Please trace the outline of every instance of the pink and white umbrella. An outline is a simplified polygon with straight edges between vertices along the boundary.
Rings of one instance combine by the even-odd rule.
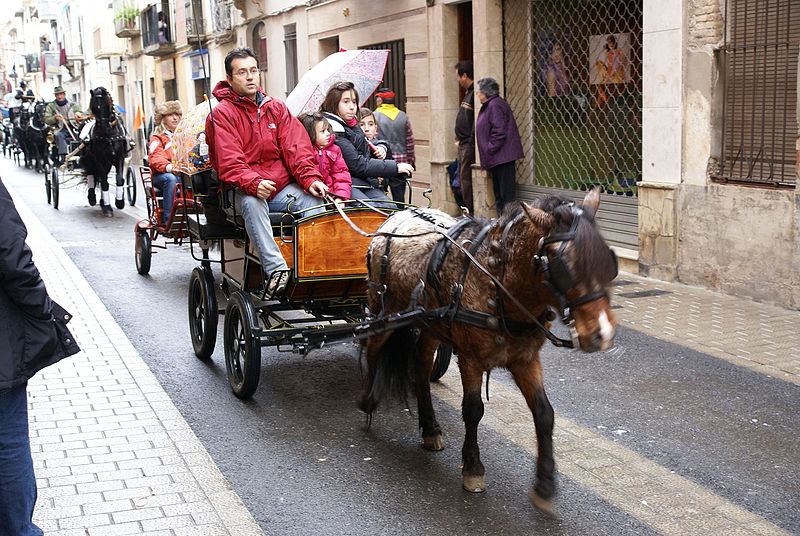
[[[358,93],[360,101],[358,105],[363,105],[382,81],[390,50],[349,50],[335,53],[327,57],[304,74],[297,86],[290,93],[285,101],[290,111],[295,115],[305,112],[314,112],[318,111],[329,88],[335,83],[344,81],[353,83]]]

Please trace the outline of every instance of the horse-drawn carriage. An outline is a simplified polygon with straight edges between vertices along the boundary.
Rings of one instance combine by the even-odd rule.
[[[313,214],[293,212],[271,215],[275,239],[292,273],[286,293],[271,296],[256,253],[230,198],[220,193],[211,169],[181,171],[183,201],[179,204],[193,257],[201,263],[191,273],[188,292],[188,321],[194,352],[201,360],[212,357],[220,314],[224,314],[223,341],[228,381],[235,395],[243,399],[254,395],[261,373],[261,350],[265,345],[302,354],[330,343],[364,339],[365,382],[357,404],[368,416],[368,423],[382,398],[388,394],[415,391],[424,449],[441,450],[444,444],[431,399],[430,381],[442,377],[456,348],[464,393],[462,406],[466,432],[463,448],[462,485],[469,492],[485,491],[485,469],[479,457],[477,428],[484,411],[481,393],[483,375],[498,367],[508,368],[532,412],[538,444],[537,481],[529,496],[536,506],[548,510],[556,490],[552,438],[554,415],[545,391],[539,351],[546,341],[591,352],[612,348],[616,325],[607,290],[617,273],[616,257],[603,240],[595,223],[600,190],[590,191],[581,205],[553,196],[511,206],[499,219],[455,218],[437,210],[413,207],[376,208],[357,200]],[[556,310],[570,330],[572,340],[559,338],[550,331]],[[150,229],[148,222],[137,225],[137,263],[143,238]],[[154,190],[151,219],[158,216],[159,198]],[[219,284],[212,269],[216,264],[220,269]],[[220,308],[217,288],[227,302]]]
[[[61,189],[87,184],[90,204],[94,205],[97,200],[95,190],[96,186],[101,186],[100,204],[104,214],[111,215],[112,211],[109,193],[109,180],[112,179],[116,186],[115,204],[117,208],[123,208],[126,197],[130,206],[135,205],[137,197],[137,179],[134,171],[131,167],[129,154],[133,145],[120,118],[115,112],[111,98],[106,89],[99,87],[91,91],[91,108],[93,121],[88,128],[82,129],[80,124],[67,124],[63,126],[69,134],[68,145],[68,152],[65,156],[59,155],[58,148],[52,134],[48,137],[49,147],[48,154],[51,164],[45,178],[47,201],[58,209]]]

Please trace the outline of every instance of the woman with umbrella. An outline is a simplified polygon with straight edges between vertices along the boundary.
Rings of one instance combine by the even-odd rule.
[[[385,159],[386,153],[378,148],[371,147],[359,125],[357,115],[359,108],[359,95],[352,82],[338,82],[330,87],[321,106],[321,110],[329,120],[336,137],[336,145],[340,148],[352,178],[352,188],[351,197],[355,199],[370,199],[384,201],[389,201],[388,197],[378,187],[376,177],[390,178],[404,176],[410,176],[414,169],[410,164]]]

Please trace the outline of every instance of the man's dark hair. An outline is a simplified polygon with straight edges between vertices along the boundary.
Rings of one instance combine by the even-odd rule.
[[[471,80],[473,79],[473,64],[471,60],[460,60],[455,66],[455,70],[456,68],[458,76],[465,75]]]
[[[232,62],[236,59],[251,57],[257,60],[258,59],[255,53],[251,48],[247,47],[240,47],[242,48],[237,48],[229,52],[226,56],[224,61],[226,74],[231,77],[233,73]]]

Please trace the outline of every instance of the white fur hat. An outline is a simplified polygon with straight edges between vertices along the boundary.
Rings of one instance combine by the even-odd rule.
[[[180,101],[174,100],[176,101],[167,101],[159,104],[155,107],[154,114],[154,125],[161,125],[163,117],[175,113],[183,115],[182,107]]]

